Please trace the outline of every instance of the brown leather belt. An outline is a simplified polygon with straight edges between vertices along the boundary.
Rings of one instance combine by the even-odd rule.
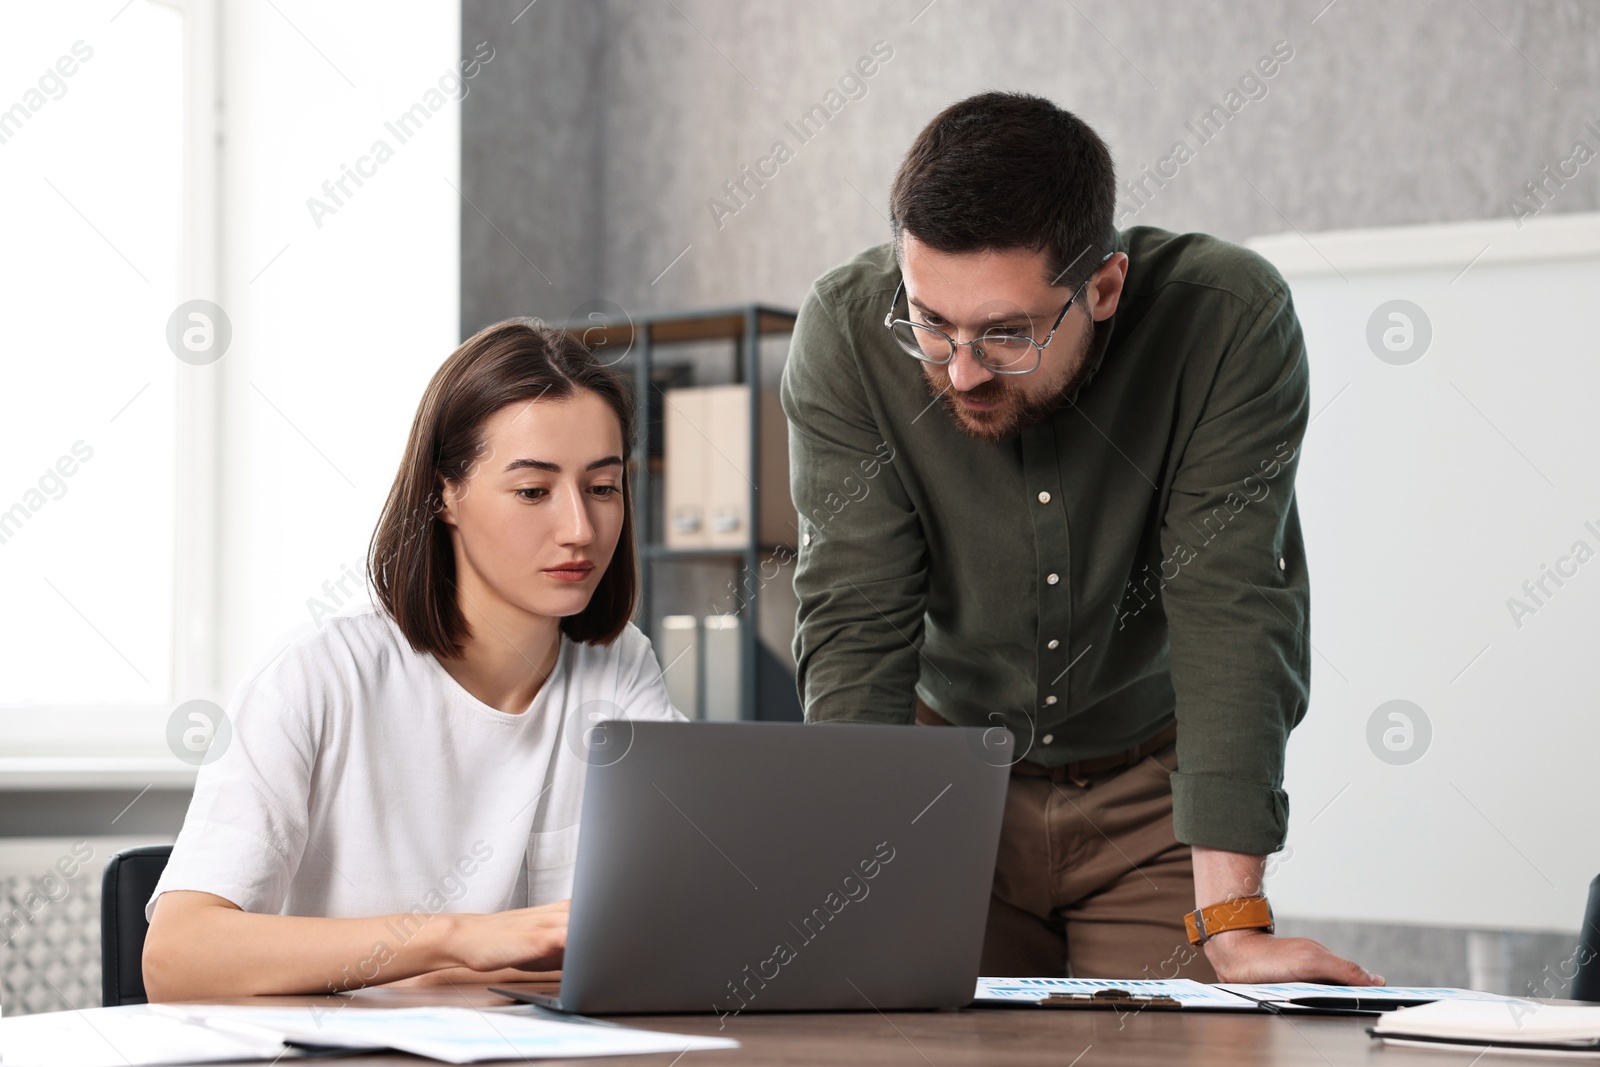
[[[1141,743],[1123,751],[1088,759],[1072,761],[1055,767],[1050,767],[1029,759],[1022,759],[1012,766],[1012,773],[1033,776],[1049,777],[1057,781],[1066,779],[1082,785],[1091,777],[1133,766],[1149,756],[1175,743],[1177,738],[1177,729],[1175,721]],[[916,721],[924,725],[953,725],[918,698],[916,702]]]

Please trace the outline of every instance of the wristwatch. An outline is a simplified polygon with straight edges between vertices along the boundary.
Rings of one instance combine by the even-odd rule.
[[[1266,896],[1257,894],[1218,902],[1187,914],[1185,920],[1188,938],[1192,945],[1201,945],[1217,934],[1236,929],[1259,928],[1270,934],[1274,929],[1274,916]]]

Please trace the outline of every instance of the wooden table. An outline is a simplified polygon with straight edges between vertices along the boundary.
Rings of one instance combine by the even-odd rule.
[[[1246,1013],[1147,1011],[1122,1017],[1110,1011],[1007,1008],[933,1012],[778,1014],[751,1013],[729,1019],[721,1031],[716,1016],[627,1016],[616,1021],[652,1030],[730,1036],[742,1043],[738,1050],[690,1053],[679,1061],[667,1055],[530,1062],[575,1065],[631,1064],[641,1067],[804,1064],[899,1065],[934,1067],[987,1064],[1095,1067],[1255,1067],[1262,1064],[1307,1067],[1418,1065],[1465,1067],[1476,1062],[1477,1048],[1458,1053],[1383,1047],[1366,1033],[1371,1018],[1261,1015]],[[502,1006],[512,1002],[480,985],[455,987],[375,988],[344,995],[345,1007]],[[208,1003],[284,1006],[339,1003],[332,997],[293,996],[218,999]],[[351,1059],[355,1067],[382,1067],[432,1062],[406,1054],[384,1053]],[[1484,1056],[1484,1065],[1540,1062]],[[527,1064],[518,1059],[498,1062]]]

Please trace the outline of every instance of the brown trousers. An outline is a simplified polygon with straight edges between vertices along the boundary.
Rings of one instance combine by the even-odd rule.
[[[1202,950],[1188,944],[1182,917],[1195,907],[1192,851],[1174,838],[1170,776],[1177,766],[1176,745],[1169,744],[1130,766],[1070,777],[1064,768],[1053,770],[1024,759],[1013,765],[1006,801],[981,965],[982,975],[1144,979],[1181,977],[1210,982],[1217,980]],[[919,724],[948,724],[919,699],[916,706]]]

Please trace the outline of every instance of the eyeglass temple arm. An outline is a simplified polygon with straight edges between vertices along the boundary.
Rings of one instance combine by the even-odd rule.
[[[886,312],[883,323],[885,327],[892,327],[893,319],[893,312],[898,300],[900,293],[904,286],[903,277],[896,289],[894,294],[891,300],[891,304]]]

